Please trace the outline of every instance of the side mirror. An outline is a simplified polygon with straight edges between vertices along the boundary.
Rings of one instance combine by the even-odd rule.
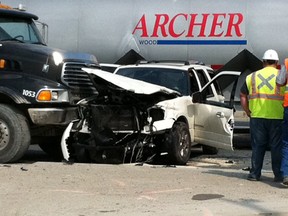
[[[201,93],[202,92],[196,92],[192,94],[192,102],[194,103],[198,103],[203,102],[203,97]]]

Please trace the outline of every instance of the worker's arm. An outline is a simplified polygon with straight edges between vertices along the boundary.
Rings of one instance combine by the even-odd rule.
[[[243,109],[249,118],[251,116],[251,112],[249,108],[249,101],[247,95],[241,92],[240,95],[240,99],[241,105]]]
[[[278,74],[276,78],[276,85],[281,86],[285,86],[287,81],[286,68],[284,65],[281,65],[281,69]]]
[[[249,93],[248,88],[246,82],[244,82],[243,85],[240,90],[240,99],[241,105],[247,116],[249,117],[251,116],[251,112],[249,108],[249,104],[248,95]]]
[[[287,82],[287,76],[288,62],[288,58],[286,58],[284,62],[285,65],[281,65],[281,69],[278,74],[276,78],[276,85],[281,86],[285,86]]]

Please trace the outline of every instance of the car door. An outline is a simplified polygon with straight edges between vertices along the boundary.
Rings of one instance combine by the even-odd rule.
[[[209,82],[202,88],[200,92],[197,92],[192,95],[193,104],[194,120],[194,138],[195,142],[206,145],[218,148],[233,149],[233,140],[234,118],[234,111],[233,102],[235,90],[240,72],[225,71],[218,74]],[[215,88],[216,81],[219,87],[219,83],[227,85],[227,83],[235,83],[231,87],[230,92],[229,99],[221,100],[214,100],[218,97],[215,95],[211,95],[212,84]],[[225,95],[227,98],[227,91]],[[213,97],[213,100],[210,99]]]

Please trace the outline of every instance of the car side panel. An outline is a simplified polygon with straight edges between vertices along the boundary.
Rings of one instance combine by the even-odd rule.
[[[199,104],[194,104],[195,114],[195,142],[218,148],[227,149],[233,149],[233,125],[234,121],[233,116],[233,109],[225,107],[215,105],[205,104]]]

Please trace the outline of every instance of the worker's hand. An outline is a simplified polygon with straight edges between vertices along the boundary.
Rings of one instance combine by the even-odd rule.
[[[247,111],[245,111],[247,116],[250,118],[251,116],[251,111],[249,110]]]

